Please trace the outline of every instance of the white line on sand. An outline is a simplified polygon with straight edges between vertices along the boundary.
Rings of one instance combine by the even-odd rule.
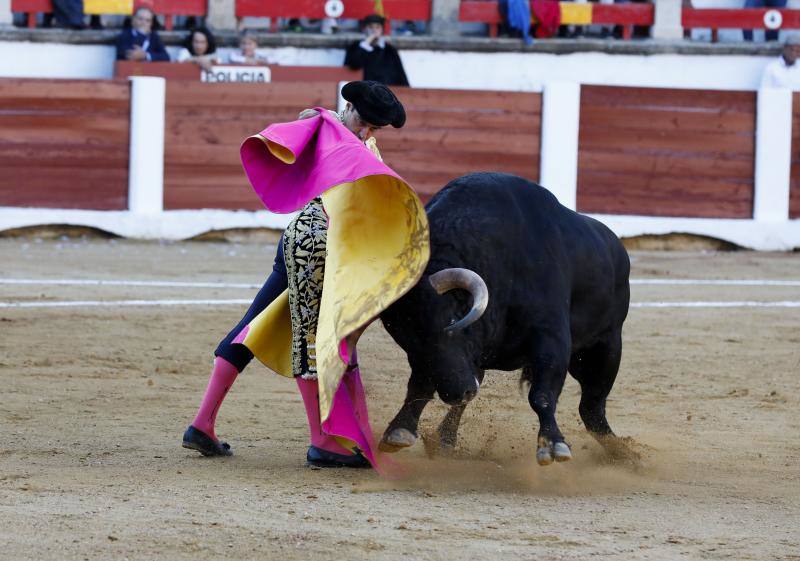
[[[779,280],[757,279],[630,279],[630,284],[635,285],[659,285],[718,286],[800,286],[800,280]]]
[[[245,305],[250,304],[253,300],[245,299],[219,299],[215,300],[112,300],[102,301],[98,300],[82,301],[36,301],[14,302],[0,302],[0,308],[46,308],[69,307],[125,307],[168,306],[213,306],[236,305]]]
[[[214,299],[192,300],[180,299],[182,300],[109,300],[71,301],[35,301],[13,302],[0,302],[0,308],[41,308],[92,307],[144,307],[167,306],[209,306],[246,305],[252,302],[247,299]],[[651,302],[634,302],[630,304],[630,308],[800,308],[800,301],[706,301],[664,302],[655,301]]]
[[[630,308],[800,308],[800,301],[691,301],[659,302],[656,301],[652,302],[631,302]]]
[[[260,288],[262,284],[244,283],[172,281],[154,280],[150,281],[98,279],[4,279],[0,278],[0,285],[55,285],[90,286],[131,286],[154,287],[201,288],[232,288],[255,289]],[[800,280],[741,279],[666,279],[634,278],[629,281],[633,285],[722,286],[800,286]]]
[[[144,281],[122,280],[88,279],[0,279],[0,285],[58,285],[81,286],[131,286],[156,287],[201,288],[260,288],[262,284],[242,283],[193,282],[175,281]]]

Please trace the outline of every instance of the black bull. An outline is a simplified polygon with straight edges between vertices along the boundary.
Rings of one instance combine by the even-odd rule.
[[[629,258],[619,239],[602,223],[567,209],[547,190],[520,177],[497,173],[478,173],[453,180],[425,206],[430,223],[431,259],[420,282],[380,316],[387,331],[406,353],[411,369],[406,401],[383,435],[381,450],[394,451],[415,443],[421,412],[436,392],[451,408],[439,428],[441,446],[454,447],[458,425],[466,403],[477,394],[486,369],[522,371],[522,381],[530,385],[528,401],[540,420],[536,460],[543,465],[572,458],[556,420],[556,407],[568,371],[581,385],[580,415],[587,429],[603,443],[616,441],[605,415],[605,403],[617,375],[621,356],[621,331],[629,306]],[[438,276],[434,273],[455,268],[469,271],[449,271]]]

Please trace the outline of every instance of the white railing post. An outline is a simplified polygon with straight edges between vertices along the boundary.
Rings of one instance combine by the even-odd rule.
[[[541,130],[540,167],[540,184],[552,192],[562,204],[574,210],[576,208],[577,192],[578,150],[580,111],[580,84],[569,82],[553,82],[545,84],[543,91]]]
[[[792,92],[787,89],[763,88],[758,91],[757,106],[755,173],[755,185],[753,218],[758,221],[771,222],[780,222],[788,220],[789,214],[792,120]]]
[[[237,20],[235,16],[235,4],[234,0],[208,0],[207,7],[207,14],[206,21],[209,26],[216,31],[223,30],[237,30]]]
[[[9,26],[13,23],[13,18],[11,8],[11,0],[0,0],[0,28],[4,27]]]
[[[128,208],[131,213],[146,214],[159,213],[163,211],[164,151],[165,133],[165,105],[166,83],[165,78],[155,77],[131,77],[130,155],[129,160],[129,199]]]
[[[681,19],[683,0],[655,0],[654,24],[651,29],[651,37],[655,39],[683,39],[683,29]]]
[[[460,34],[459,19],[460,0],[432,0],[430,31],[432,35],[442,37],[456,37]]]

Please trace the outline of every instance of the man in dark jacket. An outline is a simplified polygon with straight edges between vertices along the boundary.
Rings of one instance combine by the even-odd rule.
[[[86,27],[84,23],[84,11],[83,0],[52,0],[53,11],[52,15],[59,24],[67,28],[74,29],[83,29]]]
[[[366,16],[362,22],[362,26],[366,35],[365,40],[353,42],[347,49],[344,64],[354,70],[363,69],[364,73],[363,79],[382,83],[387,85],[408,86],[409,84],[400,58],[397,49],[385,41],[383,33],[385,18],[376,14]]]
[[[118,36],[116,44],[116,60],[149,61],[170,61],[169,56],[157,33],[152,30],[154,15],[150,8],[140,7],[135,12],[132,18],[131,28],[125,30]]]

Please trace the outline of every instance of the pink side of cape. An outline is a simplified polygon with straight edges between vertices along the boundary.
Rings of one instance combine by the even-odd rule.
[[[375,157],[362,142],[325,109],[317,108],[319,116],[292,122],[272,124],[258,134],[245,140],[241,147],[240,153],[243,166],[252,186],[268,210],[284,214],[299,210],[308,202],[334,186],[372,175],[389,175],[401,179],[399,175]],[[295,157],[295,163],[287,164],[272,155],[262,138],[288,148]]]

